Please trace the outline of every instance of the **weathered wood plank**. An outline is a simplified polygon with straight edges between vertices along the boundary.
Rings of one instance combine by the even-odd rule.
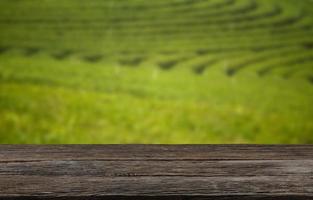
[[[313,158],[312,152],[313,147],[310,145],[282,145],[278,146],[272,145],[268,146],[258,145],[179,145],[172,146],[172,145],[100,145],[47,145],[43,146],[29,145],[18,146],[12,145],[0,145],[0,161],[9,161],[18,160],[22,161],[41,160],[95,160],[230,160],[262,160],[281,159],[279,160],[309,159]]]
[[[0,199],[128,199],[235,199],[313,199],[313,146],[308,145],[300,146],[222,145],[181,145],[177,146],[161,145],[102,145],[38,146],[0,145]]]

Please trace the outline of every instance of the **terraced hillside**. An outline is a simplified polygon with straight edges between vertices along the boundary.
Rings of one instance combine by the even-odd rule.
[[[313,142],[313,0],[160,0],[156,1],[140,0],[44,0],[0,0],[0,142],[71,143],[119,143],[123,142],[172,143],[308,143]]]

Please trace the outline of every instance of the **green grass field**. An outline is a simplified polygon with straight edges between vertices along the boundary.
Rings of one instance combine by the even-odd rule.
[[[0,143],[34,143],[38,144],[61,143],[269,143],[313,143],[313,0],[156,0],[0,0]]]

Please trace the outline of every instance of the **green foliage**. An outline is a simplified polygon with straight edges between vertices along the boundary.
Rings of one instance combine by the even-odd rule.
[[[65,0],[33,0],[23,1],[1,0],[0,8],[0,143],[182,143],[313,143],[313,12],[313,2],[309,0],[167,0],[152,1],[142,0]]]

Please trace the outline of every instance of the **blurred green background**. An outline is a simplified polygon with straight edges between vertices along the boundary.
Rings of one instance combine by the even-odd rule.
[[[285,143],[292,144],[313,142],[313,1],[307,0],[135,0],[0,0],[0,143],[34,143],[38,144],[63,143],[163,143],[171,144],[186,143]]]

